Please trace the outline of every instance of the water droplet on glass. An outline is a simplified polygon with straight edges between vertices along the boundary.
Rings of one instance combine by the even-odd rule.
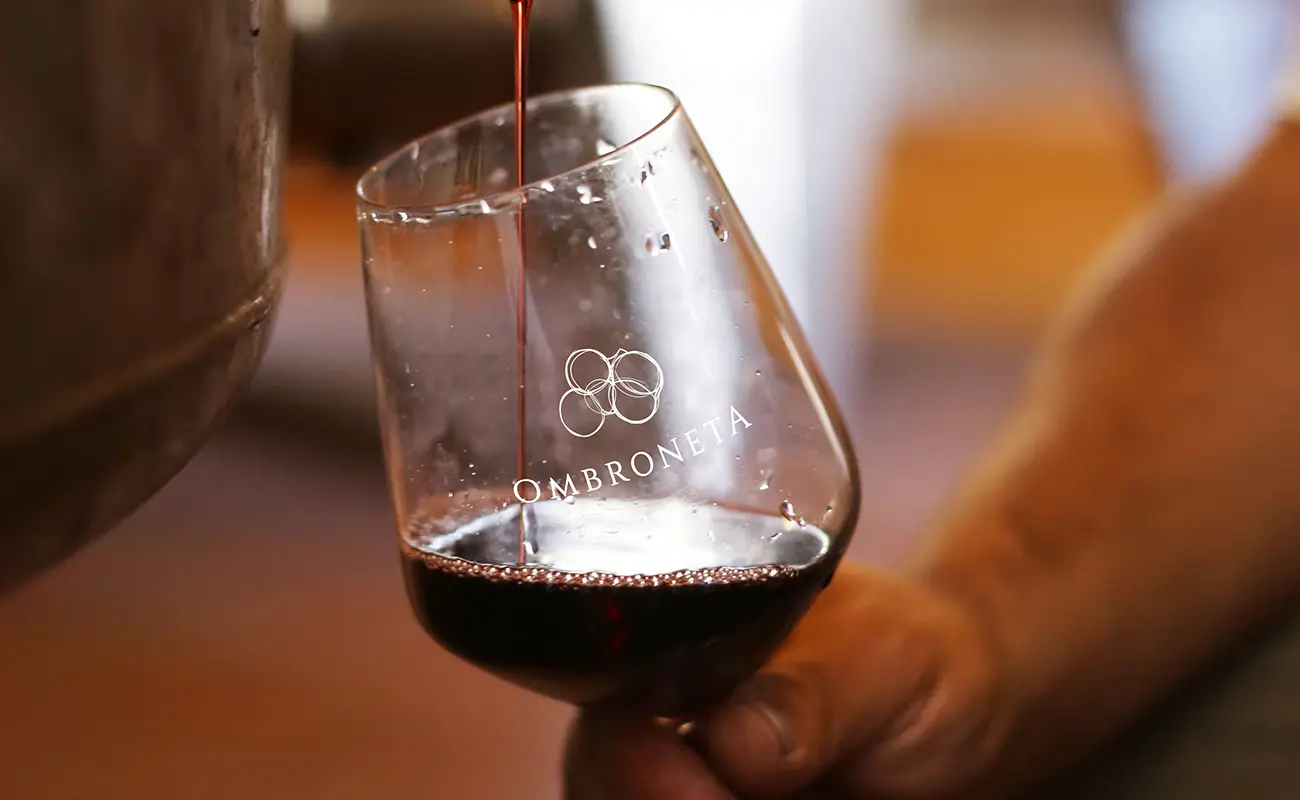
[[[404,222],[408,221],[410,217],[408,213],[403,211],[398,211],[396,214],[397,220],[400,222]]]
[[[595,145],[596,152],[599,156],[603,156],[617,149],[614,145],[602,138],[597,138]]]
[[[772,476],[772,470],[765,470],[760,474],[761,480],[758,490],[765,491],[769,489]]]
[[[591,188],[585,184],[580,184],[577,188],[581,204],[589,204],[595,202],[599,202],[600,198],[595,196]]]
[[[758,378],[762,376],[762,372],[761,370],[757,370],[756,369],[755,374]]]
[[[670,236],[666,231],[657,235],[651,235],[647,236],[645,245],[647,253],[656,256],[663,252],[670,250],[672,245]]]
[[[709,223],[715,236],[719,241],[724,243],[728,241],[729,237],[729,232],[724,221],[720,207],[713,206],[709,209],[708,216]]]
[[[781,516],[788,521],[794,522],[799,519],[792,502],[788,497],[781,502],[779,509]]]
[[[539,185],[543,190],[549,193],[553,193],[555,190],[553,183],[549,180],[543,180]]]
[[[563,502],[567,505],[574,505],[576,501],[575,495],[564,495]]]
[[[597,243],[594,237],[587,237],[587,246],[593,250],[597,249]]]

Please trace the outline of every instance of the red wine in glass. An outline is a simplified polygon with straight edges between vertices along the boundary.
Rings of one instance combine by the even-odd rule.
[[[403,561],[408,596],[422,625],[444,648],[484,669],[538,693],[576,704],[616,704],[663,717],[683,717],[721,700],[757,668],[788,633],[832,575],[838,556],[827,534],[810,525],[797,526],[780,517],[720,509],[692,513],[683,505],[651,511],[582,499],[571,505],[558,501],[537,504],[531,531],[537,550],[531,567],[489,566],[508,562],[518,523],[518,507],[490,515],[445,535],[423,535],[417,528],[407,531]],[[590,511],[601,515],[597,531],[574,534],[574,521]]]

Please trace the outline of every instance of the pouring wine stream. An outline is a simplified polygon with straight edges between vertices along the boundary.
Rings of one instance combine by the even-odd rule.
[[[527,478],[526,422],[526,366],[527,320],[525,282],[525,223],[523,206],[524,198],[521,193],[517,222],[519,257],[516,281],[516,319],[517,341],[516,367],[518,380],[517,409],[518,440],[517,447],[517,480]],[[517,185],[522,188],[526,182],[525,159],[525,135],[527,80],[527,54],[529,19],[533,0],[510,0],[512,13],[514,38],[515,124],[515,160]],[[529,509],[524,505],[519,515],[518,564],[523,567],[527,562]]]

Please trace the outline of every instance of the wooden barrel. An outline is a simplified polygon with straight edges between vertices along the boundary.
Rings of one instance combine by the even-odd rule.
[[[135,509],[188,461],[245,386],[261,357],[277,302],[286,253],[280,220],[281,167],[285,152],[289,35],[281,4],[275,0],[54,0],[4,4],[0,12],[0,446],[0,592],[65,557]]]

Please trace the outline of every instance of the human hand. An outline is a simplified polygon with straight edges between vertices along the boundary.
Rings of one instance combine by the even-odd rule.
[[[584,710],[572,727],[565,755],[566,799],[571,800],[732,800],[736,798],[863,798],[901,800],[913,798],[980,797],[993,791],[992,770],[1010,729],[1012,705],[996,652],[970,612],[919,582],[845,564],[774,659],[726,703],[705,713],[687,739],[655,723],[609,710]]]

